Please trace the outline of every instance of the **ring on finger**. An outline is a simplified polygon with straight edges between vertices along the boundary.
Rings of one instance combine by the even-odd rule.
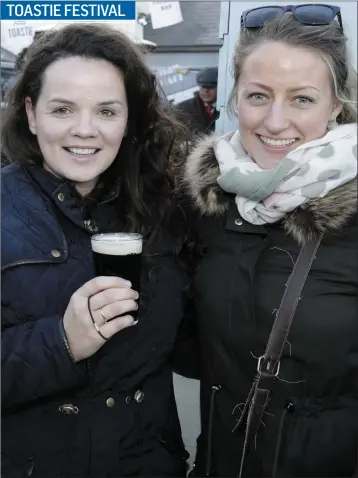
[[[107,323],[109,320],[105,315],[103,311],[103,308],[101,308],[100,311],[102,318],[103,316],[104,322],[105,323]]]
[[[90,316],[91,319],[94,327],[97,332],[101,337],[103,340],[108,341],[108,338],[104,336],[100,330],[99,326],[97,324],[94,319],[90,305],[91,296],[89,296],[88,299],[88,309]]]
[[[107,341],[108,339],[108,338],[104,336],[100,330],[100,328],[95,321],[94,323],[93,321],[93,324],[95,328],[98,333],[103,339]]]

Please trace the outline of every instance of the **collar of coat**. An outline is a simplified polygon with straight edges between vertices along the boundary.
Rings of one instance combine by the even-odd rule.
[[[283,223],[285,229],[300,245],[307,240],[324,231],[330,232],[339,231],[357,211],[357,182],[355,178],[354,180],[332,191],[326,197],[311,200],[285,216]],[[213,142],[219,135],[212,135],[199,140],[188,158],[185,170],[184,184],[189,195],[194,201],[195,206],[203,215],[220,216],[226,213],[233,196],[223,191],[216,182],[220,173],[213,146]]]

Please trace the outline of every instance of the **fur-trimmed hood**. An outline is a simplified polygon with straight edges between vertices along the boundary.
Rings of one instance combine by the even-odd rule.
[[[287,233],[293,236],[296,241],[301,244],[314,235],[325,230],[333,232],[341,229],[357,212],[357,182],[356,179],[330,192],[327,196],[309,201],[291,213],[286,215],[284,221],[284,227]],[[227,210],[230,203],[233,199],[233,195],[227,193],[221,189],[217,182],[220,172],[213,145],[214,141],[220,136],[212,135],[199,140],[187,160],[184,176],[185,189],[193,200],[196,207],[203,215],[223,215]]]

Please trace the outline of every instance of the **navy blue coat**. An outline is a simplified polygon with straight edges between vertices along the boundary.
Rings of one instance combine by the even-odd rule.
[[[58,180],[41,168],[13,164],[2,169],[2,438],[2,477],[31,476],[35,477],[110,476],[184,476],[186,453],[183,446],[173,391],[172,376],[169,359],[181,318],[187,280],[175,257],[175,241],[169,233],[163,233],[157,242],[145,251],[146,280],[143,287],[144,304],[139,315],[139,324],[119,332],[88,360],[74,363],[66,347],[61,319],[72,294],[95,275],[90,243],[90,233],[116,231],[122,226],[116,208],[116,198],[119,193],[115,190],[92,205],[86,216],[71,183]]]

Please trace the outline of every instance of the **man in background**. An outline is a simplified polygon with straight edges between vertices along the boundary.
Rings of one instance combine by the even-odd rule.
[[[215,67],[211,68],[206,68],[200,71],[197,76],[197,83],[199,88],[194,97],[178,104],[176,106],[178,113],[178,118],[188,126],[194,136],[201,134],[209,133],[215,131],[215,123],[219,116],[219,113],[216,108],[218,73],[218,68]]]

